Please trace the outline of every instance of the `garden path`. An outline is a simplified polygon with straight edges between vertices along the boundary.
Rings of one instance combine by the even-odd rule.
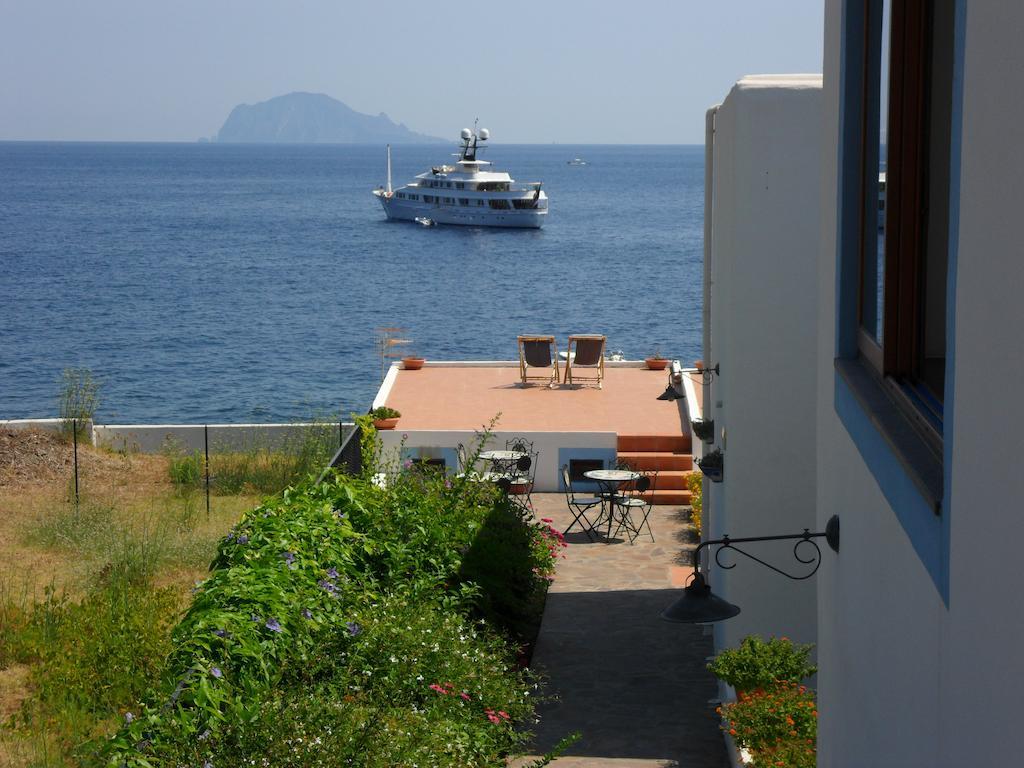
[[[654,507],[650,520],[655,542],[645,535],[632,546],[625,540],[591,543],[582,532],[571,532],[549,593],[532,665],[547,678],[546,694],[557,698],[539,705],[540,722],[535,726],[534,752],[541,755],[569,733],[580,730],[582,737],[552,764],[558,768],[723,768],[729,764],[713,707],[708,702],[717,695],[716,683],[706,668],[706,658],[713,652],[711,639],[700,626],[670,624],[659,619],[660,612],[677,597],[690,574],[689,555],[696,541],[684,507]],[[556,528],[563,530],[571,520],[562,494],[536,494],[533,498],[538,517],[552,519]],[[519,759],[512,766],[525,766],[530,759]]]

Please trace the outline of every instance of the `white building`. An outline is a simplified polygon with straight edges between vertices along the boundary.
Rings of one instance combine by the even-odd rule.
[[[1024,581],[1018,561],[1024,536],[1023,406],[1024,272],[1024,204],[1017,188],[1024,175],[1024,155],[1017,134],[1024,119],[1024,4],[955,0],[900,0],[891,12],[875,0],[826,0],[820,191],[821,207],[816,292],[793,294],[792,301],[816,309],[817,349],[792,373],[794,382],[812,376],[817,392],[795,415],[816,421],[814,488],[818,531],[833,514],[841,519],[841,551],[826,550],[817,579],[819,766],[997,766],[1022,764],[1017,721],[1024,707],[1016,685],[1024,678],[1024,615],[1019,597]],[[732,440],[753,412],[729,410],[725,483],[736,480]],[[758,582],[775,577],[754,563],[742,563],[730,576]],[[878,223],[879,156],[887,176],[885,230]],[[808,212],[793,207],[791,222],[800,226]],[[761,402],[769,408],[781,392],[764,391]],[[780,579],[779,595],[798,593]],[[729,352],[713,341],[712,348],[722,360]],[[732,536],[748,535],[729,519]],[[727,340],[730,320],[717,319]],[[737,373],[722,364],[722,381]]]
[[[704,482],[709,536],[758,536],[815,528],[815,413],[806,406],[815,399],[816,379],[810,362],[817,350],[817,255],[820,242],[821,75],[749,76],[736,84],[722,104],[708,111],[708,146],[712,149],[706,169],[708,179],[705,300],[709,315],[704,363],[719,366],[720,375],[709,376],[703,399],[704,418],[714,419],[715,441],[702,450],[722,449],[727,457],[723,483]],[[715,625],[717,648],[736,646],[747,634],[787,636],[798,642],[816,643],[816,580],[791,582],[762,573],[753,578],[741,557],[726,557],[743,567],[711,570],[715,593],[743,608],[739,617]],[[750,546],[750,551],[765,558],[780,551],[779,545]]]

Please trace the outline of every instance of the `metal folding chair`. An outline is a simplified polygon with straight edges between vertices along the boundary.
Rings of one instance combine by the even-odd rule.
[[[601,389],[605,367],[604,356],[606,337],[602,335],[569,335],[568,340],[568,353],[564,379],[565,383],[571,385],[577,383],[594,383]],[[580,368],[584,369],[581,374]]]
[[[586,513],[594,507],[603,507],[603,500],[598,497],[589,497],[577,496],[572,486],[568,465],[563,465],[561,469],[563,484],[565,488],[566,501],[570,511],[574,516],[572,521],[563,532],[565,534],[569,533],[575,525],[579,524],[590,540],[594,540],[594,529],[600,523],[600,519],[591,522]]]
[[[616,534],[621,530],[625,530],[631,544],[638,538],[645,525],[653,543],[654,539],[649,523],[649,517],[653,503],[653,493],[657,472],[648,472],[637,479],[633,487],[613,500],[612,507],[613,517],[618,510]],[[634,512],[641,516],[638,524],[633,516]]]

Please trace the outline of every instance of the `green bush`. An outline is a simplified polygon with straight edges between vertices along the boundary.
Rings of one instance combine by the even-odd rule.
[[[692,472],[687,475],[687,486],[691,494],[690,502],[691,510],[691,521],[694,526],[697,536],[700,537],[702,533],[702,484],[703,473],[698,472]]]
[[[718,710],[724,719],[723,728],[742,746],[747,748],[754,754],[754,766],[783,766],[787,768],[814,768],[816,761],[817,711],[813,692],[805,687],[786,681],[781,681],[767,688],[742,694],[738,701],[723,706]]]
[[[107,762],[130,766],[215,760],[235,764],[249,756],[273,754],[275,765],[320,765],[323,750],[307,752],[294,746],[312,734],[331,728],[329,764],[343,764],[344,757],[380,749],[380,765],[438,764],[451,765],[494,764],[522,743],[524,733],[511,725],[529,720],[531,679],[512,662],[520,638],[503,634],[525,629],[524,611],[538,617],[536,595],[542,595],[558,549],[551,528],[519,520],[489,484],[390,470],[386,489],[367,479],[340,477],[287,490],[246,515],[220,544],[209,578],[198,587],[191,607],[173,633],[173,646],[161,684],[102,751]],[[483,615],[491,624],[473,623]],[[502,595],[512,584],[513,598]]]
[[[787,638],[770,638],[767,642],[755,634],[744,638],[738,648],[721,651],[708,665],[708,669],[717,677],[732,686],[738,691],[751,691],[769,687],[778,681],[798,683],[816,673],[816,668],[808,662],[813,645],[803,645],[795,644]]]
[[[100,385],[88,368],[65,368],[62,373],[58,398],[59,416],[62,421],[61,432],[70,439],[74,430],[74,421],[78,421],[78,435],[82,435],[85,428],[84,423],[93,419],[99,404],[99,393]]]

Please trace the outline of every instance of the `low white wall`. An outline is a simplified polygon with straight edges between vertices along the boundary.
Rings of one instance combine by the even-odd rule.
[[[48,418],[46,419],[29,419],[7,420],[0,420],[0,428],[5,428],[14,430],[31,429],[36,429],[52,431],[60,431],[64,420],[57,418]],[[87,428],[91,426],[91,422],[86,422],[83,426]]]
[[[95,425],[93,429],[93,443],[100,447],[137,452],[152,453],[160,451],[170,442],[182,450],[189,452],[204,450],[204,425],[208,430],[209,448],[211,452],[230,450],[245,450],[257,447],[277,450],[298,446],[313,428],[332,431],[335,441],[340,436],[338,424],[331,425],[312,423],[273,423],[269,424],[221,424],[199,425],[174,424],[132,425]],[[351,424],[344,426],[344,432],[347,436]]]
[[[562,464],[568,463],[568,458],[598,458],[614,460],[617,450],[617,434],[612,432],[517,432],[493,432],[484,449],[505,449],[506,440],[520,438],[533,443],[533,450],[538,453],[534,490],[541,492],[557,492],[561,490],[559,473]],[[418,456],[452,459],[454,450],[461,443],[471,454],[478,438],[474,431],[448,431],[387,430],[379,432],[385,459],[395,456],[403,447],[407,456],[411,450]]]

